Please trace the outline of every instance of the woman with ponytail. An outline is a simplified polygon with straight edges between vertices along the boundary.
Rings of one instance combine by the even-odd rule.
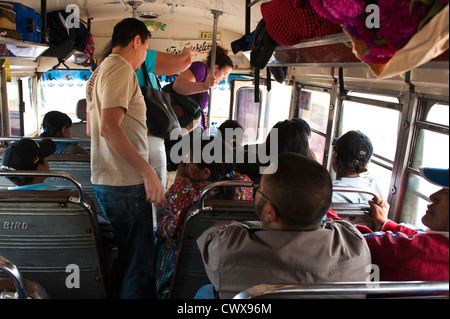
[[[207,108],[209,99],[209,94],[208,90],[217,84],[227,79],[234,67],[232,60],[227,54],[227,50],[217,46],[214,75],[211,75],[211,65],[212,55],[210,51],[206,62],[195,62],[191,64],[190,68],[180,74],[173,84],[173,89],[179,94],[188,96],[195,100],[199,104],[202,111],[202,120],[199,125],[203,131],[205,127],[204,125],[205,117],[204,110]]]

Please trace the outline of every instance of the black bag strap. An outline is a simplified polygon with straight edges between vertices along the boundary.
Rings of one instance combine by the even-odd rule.
[[[146,66],[145,61],[144,61],[141,67],[141,69],[143,73],[145,82],[145,86],[149,86],[153,88],[154,90],[154,88],[150,79],[148,73]],[[156,78],[158,85],[158,86],[161,91],[161,86],[157,77]]]

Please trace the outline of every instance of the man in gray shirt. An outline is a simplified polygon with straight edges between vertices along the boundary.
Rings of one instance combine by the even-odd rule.
[[[254,185],[255,210],[260,222],[231,223],[225,226],[215,226],[204,232],[197,242],[201,252],[207,274],[215,290],[219,292],[220,298],[231,298],[241,291],[260,284],[292,284],[326,282],[365,281],[369,274],[371,261],[369,249],[361,233],[349,222],[328,220],[322,223],[322,218],[327,212],[330,206],[332,193],[331,179],[327,170],[315,161],[296,153],[285,153],[280,155],[276,172],[272,174],[263,174],[260,185]],[[205,297],[201,291],[212,291],[211,287],[206,286],[199,291],[197,298]]]

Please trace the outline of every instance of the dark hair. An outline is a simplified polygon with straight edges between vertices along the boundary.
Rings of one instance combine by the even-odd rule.
[[[227,66],[234,67],[233,61],[231,59],[228,55],[228,51],[219,46],[217,46],[216,51],[216,56],[215,65],[217,65],[219,69],[219,70]],[[212,50],[208,55],[206,64],[209,68],[211,66],[212,54]]]
[[[243,145],[243,134],[242,135],[238,134],[233,134],[233,138],[231,141],[227,141],[226,138],[226,132],[232,130],[240,129],[243,133],[243,128],[241,124],[237,121],[228,119],[219,126],[218,130],[220,131],[222,139],[223,139],[225,143],[227,143],[234,148],[235,148],[239,145]]]
[[[131,41],[138,35],[140,36],[142,42],[143,42],[150,38],[151,34],[144,23],[138,19],[132,18],[127,18],[117,23],[114,29],[111,42],[111,47],[113,48],[119,46],[123,48],[124,47],[128,46]]]
[[[290,152],[298,153],[311,158],[311,151],[309,147],[308,135],[303,125],[299,124],[299,122],[292,120],[284,120],[286,121],[281,121],[274,125],[272,129],[269,133],[266,139],[266,150],[270,150],[270,138],[273,133],[274,128],[278,130],[278,154]]]
[[[360,131],[356,130],[351,130],[333,141],[333,149],[337,154],[336,159],[336,168],[341,171],[342,174],[347,175],[364,173],[368,171],[367,166],[373,153],[373,146],[369,137]]]
[[[213,138],[205,139],[201,138],[201,154],[195,154],[194,156],[195,162],[200,169],[208,168],[211,173],[209,180],[212,181],[219,181],[224,179],[229,174],[233,173],[234,169],[234,157],[231,161],[231,164],[229,158],[226,158],[227,154],[233,154],[233,152],[229,146],[224,143],[222,139],[217,138]],[[220,160],[216,161],[215,153],[218,149],[218,147],[221,151],[221,155]],[[205,161],[204,156],[206,152],[214,160],[210,162],[208,161]],[[195,151],[194,147],[194,143],[191,143],[191,149],[193,153]],[[205,150],[208,146],[212,149],[208,152]],[[198,158],[200,160],[198,163]]]
[[[283,225],[286,229],[307,228],[317,224],[327,212],[331,204],[332,192],[332,182],[328,171],[321,165],[315,161],[297,153],[284,153],[279,156],[278,167],[275,173],[265,175],[264,191],[276,207],[280,212],[279,214]]]
[[[43,137],[56,137],[61,136],[61,132],[64,127],[68,128],[72,126],[72,121],[68,115],[64,113],[57,111],[50,111],[43,117],[42,127],[44,131],[40,136]]]
[[[291,120],[299,124],[305,131],[308,136],[309,138],[311,134],[311,130],[310,126],[304,119],[300,118],[294,118]]]
[[[359,174],[364,173],[368,171],[367,166],[357,165],[353,164],[352,162],[348,162],[341,160],[338,158],[336,158],[336,165],[337,169],[341,171],[344,175],[357,174]]]

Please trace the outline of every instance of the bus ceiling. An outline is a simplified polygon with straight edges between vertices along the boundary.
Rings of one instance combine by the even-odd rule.
[[[185,46],[192,46],[202,53],[196,58],[203,61],[210,48],[213,35],[214,16],[211,10],[221,12],[218,27],[217,42],[227,49],[231,49],[231,43],[255,30],[263,15],[261,9],[262,1],[254,0],[246,0],[244,9],[242,0],[212,1],[207,0],[185,1],[164,1],[158,0],[124,1],[92,0],[88,1],[74,0],[55,1],[51,0],[22,0],[22,4],[35,10],[42,17],[42,39],[45,39],[47,20],[47,13],[58,10],[77,9],[81,20],[85,22],[93,36],[95,48],[94,58],[98,58],[109,41],[113,27],[119,20],[134,15],[151,16],[156,18],[143,20],[152,32],[151,48],[160,51],[172,53],[180,52]],[[354,53],[352,39],[344,32],[301,41],[301,42],[291,46],[278,45],[267,65],[271,67],[290,67],[290,73],[296,80],[305,78],[305,74],[314,68],[314,73],[321,73],[320,69],[326,70],[327,78],[334,81],[333,68],[345,68],[349,74],[356,70],[365,70],[369,68]],[[57,53],[48,53],[53,49],[42,43],[27,43],[26,47],[33,48],[32,56],[24,57],[28,62],[22,59],[17,60],[9,56],[12,73],[23,72],[23,65],[29,71],[45,72],[52,69],[65,68],[80,69],[79,64],[72,64],[67,57],[72,54],[71,48],[58,47]],[[448,69],[448,49],[419,67],[423,69],[429,69],[433,72]],[[242,73],[251,69],[249,52],[239,52],[231,56],[236,65],[235,73]],[[12,45],[14,41],[1,36],[0,44]],[[370,72],[366,72],[365,78],[376,79]],[[448,85],[448,80],[444,82]]]

